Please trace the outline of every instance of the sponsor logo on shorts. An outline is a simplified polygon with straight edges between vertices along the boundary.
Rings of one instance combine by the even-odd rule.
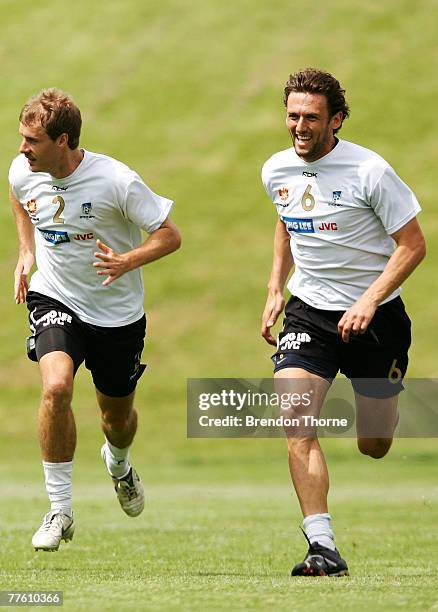
[[[70,239],[67,232],[63,231],[51,230],[45,230],[38,228],[42,234],[45,240],[55,245],[63,243],[70,242]]]
[[[278,349],[282,351],[291,349],[295,350],[299,349],[302,343],[307,343],[311,341],[311,338],[309,334],[305,332],[290,332],[281,338]]]
[[[286,224],[287,232],[304,233],[315,233],[314,225],[312,218],[296,218],[282,217],[282,219]]]
[[[31,314],[32,323],[36,328],[39,324],[46,328],[49,325],[59,325],[64,326],[66,323],[69,324],[72,322],[72,316],[66,313],[61,311],[51,310],[38,319],[34,318],[34,310]]]

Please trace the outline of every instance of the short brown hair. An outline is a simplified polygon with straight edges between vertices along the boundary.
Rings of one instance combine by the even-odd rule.
[[[345,90],[341,88],[339,81],[329,73],[313,68],[308,68],[290,75],[284,89],[284,103],[286,107],[290,92],[323,94],[326,98],[330,116],[333,117],[337,112],[342,112],[343,116],[343,120],[349,117],[350,113],[349,107],[345,99]],[[334,130],[335,134],[342,126]]]
[[[80,111],[70,95],[56,88],[51,88],[42,90],[42,91],[29,99],[20,112],[19,120],[23,125],[32,126],[39,124],[44,128],[51,139],[54,140],[64,133],[68,134],[68,145],[70,149],[74,149],[78,148],[82,122]]]

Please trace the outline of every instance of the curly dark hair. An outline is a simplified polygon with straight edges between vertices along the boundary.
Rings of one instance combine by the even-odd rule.
[[[344,120],[349,117],[350,113],[349,107],[345,99],[345,90],[341,88],[339,81],[329,73],[313,68],[308,68],[290,75],[284,89],[284,103],[286,107],[290,92],[323,94],[326,98],[330,116],[333,117],[337,112],[342,112]],[[342,126],[334,130],[335,134]]]
[[[79,141],[82,123],[81,114],[79,109],[69,94],[55,88],[43,89],[40,93],[30,98],[21,110],[19,118],[20,122],[24,125],[31,126],[40,125],[44,128],[51,139],[54,140],[64,133],[68,134],[68,147],[73,150],[79,146]]]

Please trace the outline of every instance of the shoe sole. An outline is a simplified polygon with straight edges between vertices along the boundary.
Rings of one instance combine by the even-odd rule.
[[[44,546],[37,547],[33,546],[35,551],[54,552],[58,551],[61,541],[63,541],[67,543],[71,542],[74,532],[74,524],[68,528],[62,536],[60,542],[57,547],[42,547]]]
[[[318,570],[311,568],[304,568],[298,573],[291,573],[291,577],[336,577],[349,576],[348,570],[341,570],[338,572],[328,574],[322,570]]]

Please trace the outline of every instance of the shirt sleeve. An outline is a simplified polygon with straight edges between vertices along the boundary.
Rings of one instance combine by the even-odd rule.
[[[398,176],[391,167],[387,166],[371,193],[370,203],[375,213],[381,221],[386,231],[389,235],[394,233],[400,229],[420,212],[421,208],[416,197],[412,191]]]
[[[275,201],[274,200],[270,186],[269,174],[270,174],[267,166],[269,162],[266,162],[263,166],[262,168],[261,175],[263,185],[267,194],[271,201]]]
[[[21,193],[18,184],[19,183],[18,178],[19,177],[18,164],[19,161],[17,157],[11,164],[8,175],[9,185],[13,195],[17,201],[21,202]]]
[[[123,211],[127,219],[150,234],[159,228],[169,214],[173,205],[173,201],[158,195],[149,188],[136,173],[128,185],[125,196],[124,202]]]

